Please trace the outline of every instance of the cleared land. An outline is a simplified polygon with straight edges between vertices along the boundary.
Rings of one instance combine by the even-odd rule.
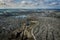
[[[34,16],[35,18],[38,18],[38,22],[40,23],[35,27],[32,28],[33,29],[33,33],[36,39],[36,40],[60,40],[60,12],[58,14],[56,13],[55,15],[54,12],[52,14],[49,13],[49,14],[48,13],[42,13],[40,14],[38,13],[38,14],[37,13],[32,15],[32,14],[29,14],[30,16]],[[16,30],[16,29],[21,27],[21,21],[26,20],[27,18],[20,18],[20,17],[16,18],[16,16],[8,16],[7,18],[6,16],[0,16],[0,40],[8,40],[8,38],[10,34],[12,31]],[[48,14],[48,15],[47,14]],[[57,14],[57,15],[56,14]],[[58,17],[58,18],[57,18]]]

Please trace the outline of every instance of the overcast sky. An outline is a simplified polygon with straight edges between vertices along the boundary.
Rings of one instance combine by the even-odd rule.
[[[53,8],[60,9],[60,0],[0,0],[0,8],[45,8],[43,9],[49,8]]]

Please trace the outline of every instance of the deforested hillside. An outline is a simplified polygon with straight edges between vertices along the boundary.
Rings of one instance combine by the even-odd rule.
[[[56,12],[54,11],[54,12],[48,12],[46,11],[46,12],[40,12],[40,13],[27,13],[25,14],[24,12],[23,14],[22,13],[15,13],[19,15],[15,15],[14,16],[13,15],[11,17],[10,12],[9,15],[6,15],[4,14],[3,16],[0,16],[0,40],[8,40],[9,37],[10,37],[10,33],[13,33],[13,31],[15,31],[17,29],[18,30],[18,28],[23,29],[21,28],[23,24],[22,24],[22,22],[27,24],[25,26],[28,25],[27,27],[29,26],[29,27],[32,27],[32,29],[30,30],[29,31],[27,30],[26,31],[28,31],[29,33],[26,34],[30,34],[28,35],[29,36],[29,35],[32,36],[32,34],[35,35],[32,37],[32,40],[34,39],[35,40],[36,39],[36,40],[60,40],[60,12]],[[14,40],[20,40],[23,37],[23,38],[26,38],[26,36],[23,36],[24,34],[19,34],[20,36],[18,36],[18,38],[16,38]],[[32,24],[32,25],[30,25],[30,21],[28,21],[27,19],[31,20],[32,19],[33,19],[32,22],[39,21],[35,25]],[[28,38],[28,39],[24,39],[24,40],[31,40],[31,39]],[[17,34],[16,34],[17,32],[13,34],[16,34],[15,36],[17,36]],[[32,34],[29,32],[32,31]],[[29,19],[31,17],[31,19]],[[20,37],[22,35],[22,37]],[[36,19],[38,19],[36,20]],[[26,21],[24,22],[24,21]],[[7,13],[8,14],[8,13]],[[12,14],[12,13],[11,13]],[[22,15],[21,15],[22,14]],[[29,25],[30,25],[30,26]],[[33,25],[33,26],[32,25]],[[25,30],[24,30],[25,31]],[[23,31],[22,31],[23,32]],[[19,32],[20,33],[20,32]],[[12,38],[12,37],[11,37]],[[10,39],[9,40],[10,40]]]
[[[33,31],[33,33],[35,36],[36,40],[60,40],[60,18],[56,18],[48,17],[38,17],[38,20],[39,24],[37,23],[38,24],[35,28],[34,26],[32,27]],[[24,20],[27,20],[25,19],[18,18],[12,17],[6,17],[2,16],[2,19],[0,16],[0,39],[2,40],[6,40],[4,39],[8,40],[8,38],[10,34],[8,33],[10,33],[15,30],[15,29],[20,28],[21,24],[20,22]]]

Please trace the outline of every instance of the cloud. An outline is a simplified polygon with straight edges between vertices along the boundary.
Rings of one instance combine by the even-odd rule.
[[[58,4],[57,2],[53,2],[48,5],[53,6],[54,6]]]
[[[60,4],[59,0],[58,1],[50,0],[20,0],[22,1],[18,0],[0,0],[0,4],[2,4],[3,6],[2,7],[7,8],[22,8],[20,7],[29,8],[40,8],[38,7],[43,8],[53,8],[55,5],[57,8],[57,5],[60,5]],[[0,6],[1,7],[1,5]]]
[[[0,0],[0,2],[4,2],[4,0]]]
[[[5,3],[9,3],[15,1],[13,0],[4,0]]]
[[[18,2],[14,2],[14,0],[5,0],[1,2],[4,2],[5,6],[4,4],[4,7],[36,7],[40,4],[36,3],[32,2],[34,1],[29,1],[25,0]]]
[[[33,1],[22,1],[17,3],[6,1],[5,0],[5,5],[8,7],[36,7],[37,4],[32,2]]]
[[[36,4],[30,1],[21,1],[21,2],[20,4],[19,2],[20,6],[24,6],[25,8],[25,6],[28,7],[26,6],[31,7],[35,7],[36,5]]]
[[[0,0],[0,7],[3,7],[4,5],[4,4],[3,0]]]

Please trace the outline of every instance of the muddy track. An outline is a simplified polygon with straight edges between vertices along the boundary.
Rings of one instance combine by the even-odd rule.
[[[60,20],[59,22],[60,19],[47,17],[40,17],[39,20],[39,25],[36,26],[33,30],[33,32],[35,36],[36,40],[60,40]]]

